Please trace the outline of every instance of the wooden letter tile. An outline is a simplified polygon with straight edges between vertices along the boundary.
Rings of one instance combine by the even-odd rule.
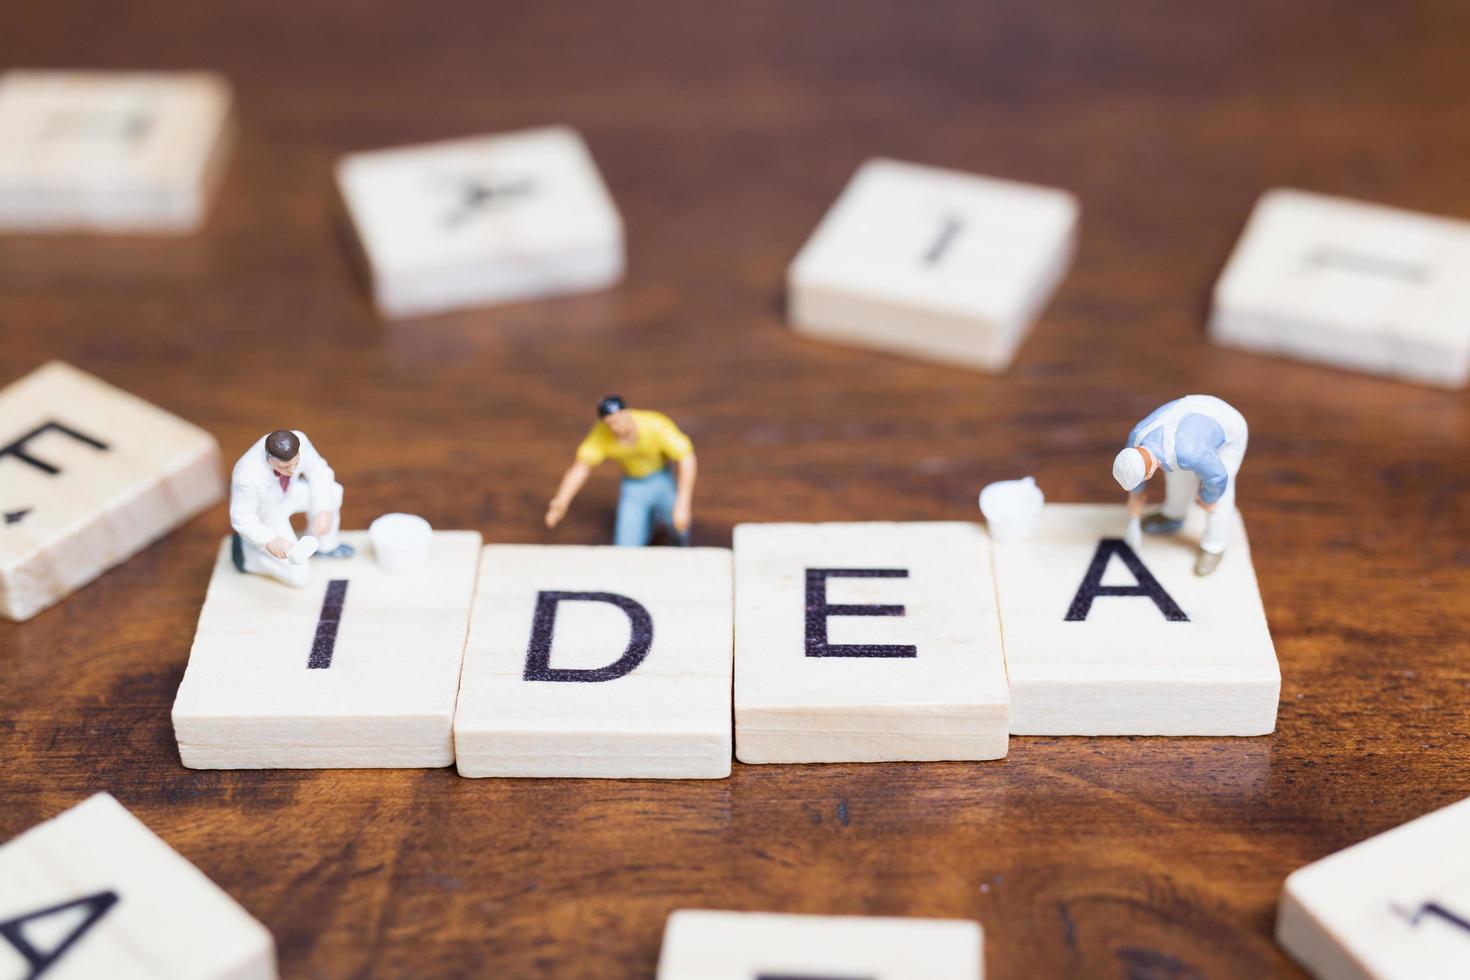
[[[416,575],[393,575],[376,565],[366,532],[344,533],[341,539],[357,549],[351,559],[311,559],[312,582],[297,590],[262,575],[238,572],[232,564],[228,538],[220,549],[183,680],[173,708],[173,722],[182,762],[192,768],[371,768],[448,766],[454,761],[452,722],[481,541],[477,531],[436,531],[431,541],[429,567]]]
[[[983,934],[979,923],[973,921],[911,918],[800,915],[752,912],[681,910],[669,915],[656,980],[915,980],[980,980],[983,976]]]
[[[0,977],[63,980],[270,980],[276,977],[274,942],[269,932],[227,894],[106,793],[100,793],[0,846]]]
[[[10,71],[0,78],[0,231],[187,232],[200,226],[231,146],[230,88],[223,78],[207,73],[25,71]]]
[[[0,391],[0,615],[23,621],[77,589],[221,499],[224,483],[218,445],[207,432],[63,363],[53,361]]]
[[[1323,980],[1459,980],[1470,974],[1470,803],[1470,798],[1429,814],[1304,867],[1287,877],[1278,910],[1276,940],[1311,974]]]
[[[965,523],[856,523],[848,524],[742,524],[735,529],[736,605],[735,706],[737,757],[746,763],[964,760],[1001,758],[1007,751],[1007,689],[987,538],[977,525]]]
[[[634,778],[722,778],[731,772],[732,572],[730,551],[722,549],[491,545],[484,550],[455,723],[457,764],[460,775]]]
[[[1443,387],[1464,387],[1470,380],[1470,223],[1297,191],[1275,190],[1262,197],[1215,290],[1211,334],[1218,342]]]
[[[501,302],[540,298],[604,288],[620,281],[624,266],[622,221],[585,143],[573,129],[552,127],[490,137],[480,137],[349,155],[337,165],[338,185],[357,234],[380,314],[391,319]]]
[[[823,339],[992,371],[1004,370],[1065,274],[1071,258],[1079,206],[1066,192],[877,158],[862,166],[791,265],[788,274],[788,318],[798,332]]]
[[[1047,504],[1034,536],[1019,542],[996,542],[993,549],[1011,695],[1012,735],[1261,735],[1274,729],[1281,677],[1256,581],[1243,525],[1237,513],[1231,543],[1218,569],[1207,578],[1193,572],[1204,514],[1196,507],[1179,536],[1145,536],[1137,553],[1122,541],[1128,517],[1124,506]]]

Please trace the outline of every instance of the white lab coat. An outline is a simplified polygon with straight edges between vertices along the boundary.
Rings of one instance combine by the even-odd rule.
[[[245,571],[266,574],[292,585],[305,586],[310,578],[309,565],[294,565],[267,552],[264,547],[278,536],[294,542],[298,539],[290,523],[292,515],[306,513],[309,522],[318,512],[331,511],[334,515],[328,533],[319,537],[319,551],[330,552],[340,544],[340,513],[344,492],[332,469],[302,432],[294,431],[300,442],[300,462],[286,489],[282,491],[279,478],[268,462],[264,435],[236,462],[231,475],[230,520],[234,531],[241,537]]]
[[[1227,479],[1224,490],[1208,514],[1200,546],[1206,552],[1221,553],[1226,549],[1235,510],[1236,480],[1248,444],[1248,428],[1245,419],[1236,409],[1217,397],[1205,395],[1189,395],[1163,406],[1134,428],[1131,443],[1149,445],[1158,454],[1165,470],[1166,496],[1162,514],[1171,520],[1184,520],[1190,505],[1200,492],[1201,482],[1198,471],[1191,468],[1199,463],[1197,458],[1181,459],[1176,439],[1181,421],[1192,415],[1202,415],[1217,422],[1223,434],[1223,443],[1206,453],[1194,446],[1190,455],[1213,456],[1213,472],[1223,471]]]

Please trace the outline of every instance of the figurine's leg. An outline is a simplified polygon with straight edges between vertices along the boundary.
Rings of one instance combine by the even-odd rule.
[[[1165,473],[1166,496],[1161,513],[1170,521],[1183,522],[1188,514],[1190,505],[1198,493],[1199,485],[1198,477],[1191,471],[1181,468]]]
[[[615,525],[614,544],[623,547],[641,547],[647,545],[651,532],[650,521],[652,510],[647,479],[624,478],[621,487]]]
[[[334,483],[329,494],[329,505],[334,512],[329,529],[325,534],[318,536],[318,548],[317,557],[330,558],[349,558],[356,552],[351,546],[343,544],[340,539],[341,512],[344,495],[344,487],[339,483]]]
[[[671,469],[666,469],[651,477],[657,484],[657,493],[653,509],[654,526],[667,529],[671,543],[677,546],[686,546],[688,542],[688,534],[678,532],[674,527],[673,512],[677,497],[677,481]]]

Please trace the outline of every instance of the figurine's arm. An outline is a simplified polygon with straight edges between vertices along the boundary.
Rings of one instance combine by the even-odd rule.
[[[253,546],[264,550],[278,558],[285,558],[292,544],[290,540],[280,536],[260,519],[258,511],[259,506],[257,493],[249,484],[244,482],[232,485],[229,513],[232,528],[245,541]]]
[[[566,471],[555,495],[549,504],[545,519],[548,528],[555,528],[564,517],[570,504],[585,484],[592,471],[592,467],[578,460],[573,463]]]
[[[301,478],[305,480],[309,495],[309,533],[318,536],[325,535],[330,529],[335,513],[333,490],[336,484],[335,472],[303,433],[298,436],[301,440]]]
[[[1127,503],[1128,512],[1131,517],[1137,517],[1141,516],[1145,507],[1147,492],[1145,486],[1130,492],[1128,496]]]
[[[677,461],[677,480],[676,499],[673,511],[673,523],[676,531],[682,534],[687,532],[692,522],[692,498],[697,475],[697,461],[694,453],[690,452]]]
[[[1225,492],[1229,481],[1228,472],[1217,454],[1211,453],[1198,460],[1195,471],[1200,480],[1199,503],[1207,511],[1213,510],[1215,504]]]

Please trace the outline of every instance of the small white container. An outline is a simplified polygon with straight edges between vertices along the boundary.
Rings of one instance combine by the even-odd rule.
[[[1045,497],[1031,476],[1020,480],[1001,481],[985,486],[979,495],[979,507],[986,520],[992,538],[997,541],[1019,541],[1028,537],[1036,530]]]
[[[422,572],[428,565],[432,529],[428,522],[419,516],[401,513],[389,513],[379,517],[370,524],[368,532],[377,563],[385,570],[393,574],[410,575]]]

